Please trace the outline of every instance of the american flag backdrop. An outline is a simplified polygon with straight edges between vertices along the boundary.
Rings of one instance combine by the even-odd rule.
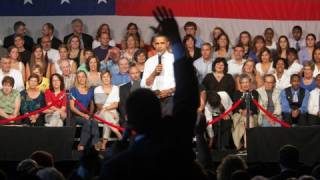
[[[265,28],[270,27],[275,29],[276,38],[281,35],[288,35],[294,25],[300,25],[304,28],[304,33],[315,33],[319,38],[320,22],[320,0],[216,0],[0,0],[0,39],[13,32],[12,26],[15,21],[21,20],[27,23],[28,33],[35,38],[41,36],[41,27],[43,23],[52,22],[56,28],[56,35],[61,38],[71,31],[70,24],[71,20],[77,17],[82,18],[86,26],[85,31],[94,36],[98,27],[102,23],[108,23],[111,28],[113,38],[118,42],[122,39],[126,26],[130,22],[136,22],[140,28],[141,32],[147,43],[152,35],[152,31],[148,27],[155,24],[151,11],[155,6],[166,6],[173,9],[181,29],[186,21],[193,21],[197,23],[199,27],[199,33],[202,39],[210,42],[212,29],[217,26],[223,27],[229,35],[231,40],[235,40],[240,32],[246,29],[254,35],[261,34]]]

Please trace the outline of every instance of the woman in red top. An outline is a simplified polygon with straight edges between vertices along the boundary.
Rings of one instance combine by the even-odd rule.
[[[63,121],[67,116],[66,109],[67,97],[65,92],[63,79],[61,75],[57,74],[52,74],[50,78],[50,84],[49,89],[45,91],[45,97],[47,106],[48,105],[55,104],[49,110],[48,108],[48,113],[46,114],[45,119],[46,123],[45,126],[56,126],[60,127],[63,126]]]

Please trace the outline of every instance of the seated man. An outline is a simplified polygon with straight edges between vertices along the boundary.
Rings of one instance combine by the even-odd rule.
[[[313,90],[310,93],[310,95],[308,103],[308,112],[309,116],[308,117],[309,125],[320,125],[320,93],[320,75],[319,73],[316,77],[316,81],[317,87]]]
[[[292,74],[290,78],[291,87],[289,87],[281,91],[280,96],[282,111],[283,120],[288,123],[291,124],[306,125],[306,118],[307,106],[309,97],[309,93],[306,89],[300,88],[300,84],[301,78],[298,74]]]
[[[280,95],[280,90],[276,88],[275,87],[275,77],[271,74],[266,74],[264,77],[264,85],[256,90],[259,94],[259,104],[260,104],[269,112],[275,116],[279,118],[280,118],[281,114],[281,106],[279,97]],[[258,118],[258,124],[263,127],[278,127],[281,125],[274,121],[260,110]]]
[[[126,118],[126,114],[125,105],[128,98],[131,93],[132,92],[140,88],[141,79],[140,78],[140,72],[137,66],[131,66],[129,69],[129,73],[131,80],[131,81],[119,87],[119,92],[120,100],[119,104],[120,120],[120,124],[122,124],[125,122]]]
[[[127,58],[121,58],[119,61],[119,72],[117,73],[112,74],[112,84],[115,85],[120,86],[129,82],[130,82],[130,77],[128,73],[129,67],[129,62]]]

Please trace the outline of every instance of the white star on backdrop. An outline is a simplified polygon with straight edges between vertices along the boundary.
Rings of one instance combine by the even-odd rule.
[[[70,4],[70,0],[61,0],[61,4],[60,2],[61,5],[65,3],[66,3]]]
[[[32,0],[24,0],[24,5],[28,3],[33,4]]]
[[[107,4],[107,0],[98,0],[97,4],[103,3]]]

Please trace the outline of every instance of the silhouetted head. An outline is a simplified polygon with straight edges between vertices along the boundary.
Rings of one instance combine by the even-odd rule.
[[[37,162],[39,166],[46,167],[52,167],[54,166],[54,162],[53,155],[51,153],[44,151],[39,151],[41,150],[33,152],[30,156],[30,160],[31,159]]]
[[[161,118],[161,108],[159,99],[156,96],[153,92],[147,89],[142,88],[133,92],[128,98],[126,104],[126,109],[129,127],[136,131],[139,134],[154,135],[155,132],[156,134],[155,127],[156,129],[159,125]]]
[[[299,153],[298,148],[292,145],[283,145],[285,146],[281,147],[279,154],[279,162],[283,167],[288,168],[296,168],[299,162]]]
[[[218,166],[217,171],[217,179],[220,180],[230,180],[232,176],[232,173],[236,172],[238,170],[245,170],[247,169],[247,165],[244,160],[240,157],[235,155],[227,155],[222,161],[220,165]]]

